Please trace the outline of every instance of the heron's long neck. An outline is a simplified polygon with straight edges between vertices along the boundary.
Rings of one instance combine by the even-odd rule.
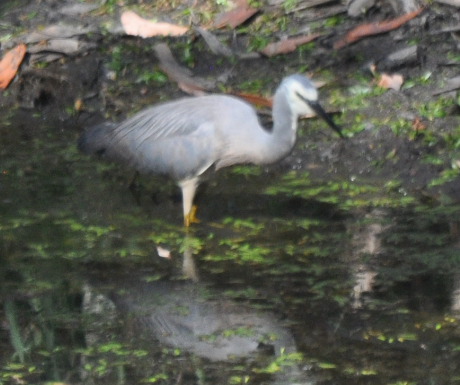
[[[272,131],[268,136],[266,145],[270,152],[270,161],[275,162],[283,158],[289,154],[293,147],[296,139],[297,121],[297,116],[294,116],[290,107],[288,101],[284,92],[277,92],[274,97],[273,104],[273,127]]]

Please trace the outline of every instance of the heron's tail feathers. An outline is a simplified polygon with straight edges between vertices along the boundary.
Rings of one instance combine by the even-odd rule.
[[[77,146],[80,151],[87,154],[93,155],[97,155],[102,156],[110,146],[112,143],[114,134],[114,130],[113,130],[116,126],[116,124],[111,122],[105,122],[101,124],[91,128],[87,131],[82,134],[78,140]]]

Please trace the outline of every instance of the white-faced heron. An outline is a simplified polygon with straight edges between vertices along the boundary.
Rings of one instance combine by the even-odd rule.
[[[318,103],[318,93],[312,82],[303,76],[296,74],[285,78],[276,91],[273,101],[273,130],[266,130],[260,123],[254,108],[243,100],[228,95],[211,95],[185,98],[157,105],[141,111],[119,124],[106,123],[93,127],[81,136],[78,143],[79,149],[86,153],[97,154],[110,161],[115,161],[133,168],[142,173],[163,174],[175,180],[182,189],[184,220],[186,227],[194,218],[195,209],[193,203],[196,188],[199,182],[200,175],[213,165],[217,169],[240,163],[267,164],[280,160],[289,154],[293,147],[296,139],[297,121],[300,115],[316,113],[322,118],[342,137],[341,131]]]

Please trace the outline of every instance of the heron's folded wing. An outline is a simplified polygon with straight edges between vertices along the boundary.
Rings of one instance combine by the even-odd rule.
[[[196,98],[185,98],[169,103],[161,104],[141,111],[120,124],[116,128],[114,134],[114,144],[118,141],[128,140],[135,143],[140,144],[146,140],[153,141],[171,137],[189,135],[195,131],[199,126],[206,122],[214,119],[218,107],[213,97],[198,97]]]

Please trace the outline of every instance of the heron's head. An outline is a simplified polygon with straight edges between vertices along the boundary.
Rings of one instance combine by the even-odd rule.
[[[310,115],[315,114],[325,120],[331,128],[335,130],[342,138],[343,136],[339,127],[334,123],[330,117],[321,106],[318,101],[318,93],[316,88],[309,79],[299,74],[295,74],[284,79],[281,86],[286,95],[291,110],[295,117],[303,115]]]

